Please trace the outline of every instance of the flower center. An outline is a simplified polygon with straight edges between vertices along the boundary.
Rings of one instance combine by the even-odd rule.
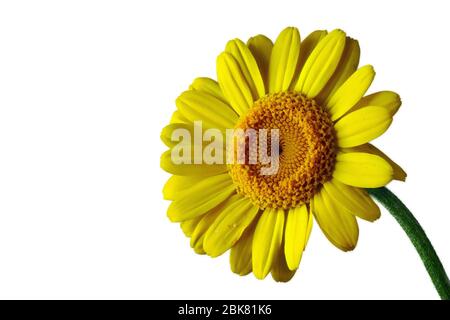
[[[236,129],[252,129],[261,136],[261,129],[279,129],[279,144],[277,155],[277,170],[270,174],[262,174],[261,169],[268,166],[267,162],[262,163],[258,154],[257,162],[234,163],[229,166],[229,172],[239,193],[247,197],[256,205],[261,208],[282,208],[287,209],[308,203],[315,193],[320,189],[321,185],[330,179],[333,171],[336,154],[336,138],[333,123],[328,112],[313,100],[294,92],[284,92],[267,95],[256,101],[246,116],[237,124]],[[245,147],[245,159],[257,156],[253,153],[261,153],[260,139],[257,139],[257,148]],[[270,157],[272,153],[270,140],[265,151]]]

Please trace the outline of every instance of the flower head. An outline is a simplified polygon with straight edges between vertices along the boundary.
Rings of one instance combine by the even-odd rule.
[[[218,256],[231,249],[230,260],[232,271],[241,275],[252,272],[261,280],[270,272],[276,281],[286,281],[291,279],[298,267],[312,228],[314,217],[326,237],[337,247],[345,251],[352,250],[358,242],[358,226],[356,217],[371,221],[377,220],[380,210],[364,189],[385,186],[393,179],[404,180],[407,174],[394,162],[369,142],[386,132],[401,103],[398,95],[390,91],[381,91],[365,96],[375,74],[373,67],[369,65],[358,68],[360,49],[357,41],[346,36],[343,31],[315,31],[302,40],[298,29],[290,27],[283,30],[274,43],[262,34],[252,37],[245,43],[238,39],[231,40],[217,59],[217,81],[207,78],[196,78],[190,88],[179,96],[176,102],[177,108],[168,126],[164,128],[161,137],[169,148],[161,157],[161,167],[173,175],[164,186],[164,198],[172,201],[167,212],[172,222],[180,222],[183,232],[191,238],[191,245],[197,253]]]

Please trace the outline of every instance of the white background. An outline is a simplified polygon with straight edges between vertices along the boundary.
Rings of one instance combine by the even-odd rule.
[[[213,298],[284,299],[340,298],[434,299],[438,297],[414,249],[396,222],[384,211],[381,219],[373,224],[361,222],[359,244],[354,252],[342,253],[329,244],[316,225],[297,276],[287,284],[276,283],[269,277],[263,282],[251,276],[240,278],[229,271],[228,254],[216,259],[194,254],[178,225],[169,222],[165,213],[168,203],[162,200],[161,188],[168,175],[159,168],[159,157],[164,147],[159,140],[160,129],[167,123],[174,108],[174,99],[197,76],[215,76],[215,60],[228,39],[263,33],[273,38],[288,25],[299,27],[303,37],[315,29],[344,29],[350,36],[359,39],[362,50],[361,64],[374,64],[377,75],[371,90],[392,89],[402,94],[403,105],[389,131],[375,142],[408,171],[407,183],[393,182],[391,187],[415,214],[430,237],[444,264],[450,270],[448,188],[450,155],[448,151],[450,106],[448,101],[450,68],[448,38],[449,23],[447,1],[261,1],[2,1],[0,5],[0,298]]]

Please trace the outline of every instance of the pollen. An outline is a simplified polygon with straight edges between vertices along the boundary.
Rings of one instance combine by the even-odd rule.
[[[229,165],[229,171],[238,193],[248,198],[257,206],[261,208],[278,208],[289,209],[309,202],[322,185],[331,178],[335,162],[337,146],[334,127],[329,112],[313,100],[294,92],[281,92],[267,95],[257,100],[247,114],[238,123],[234,129],[241,129],[245,132],[250,128],[259,135],[266,130],[278,129],[279,137],[278,150],[271,150],[271,143],[267,141],[267,147],[263,151],[260,139],[256,139],[256,147],[248,146],[250,141],[247,136],[237,144],[245,144],[245,161],[240,163],[234,162]],[[265,151],[267,155],[276,155],[271,166],[277,168],[270,174],[262,174],[261,168],[269,166],[268,162],[261,162],[260,153]],[[259,159],[255,162],[249,162],[249,158]]]

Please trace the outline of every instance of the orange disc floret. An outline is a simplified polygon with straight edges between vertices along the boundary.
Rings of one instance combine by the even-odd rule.
[[[247,161],[252,156],[258,159],[257,163],[234,163],[229,166],[229,171],[239,193],[247,197],[256,205],[261,208],[292,208],[308,202],[323,184],[331,178],[334,166],[337,146],[333,123],[328,112],[313,100],[294,92],[279,92],[281,93],[270,94],[256,101],[246,116],[237,124],[236,129],[254,129],[259,135],[260,129],[279,129],[279,144],[277,169],[273,174],[265,175],[261,174],[261,169],[267,165],[260,162],[255,152],[259,155],[261,147],[257,138],[257,148],[245,147]],[[273,152],[270,148],[271,144],[267,142],[267,151],[269,155]],[[248,144],[248,139],[244,142]]]

